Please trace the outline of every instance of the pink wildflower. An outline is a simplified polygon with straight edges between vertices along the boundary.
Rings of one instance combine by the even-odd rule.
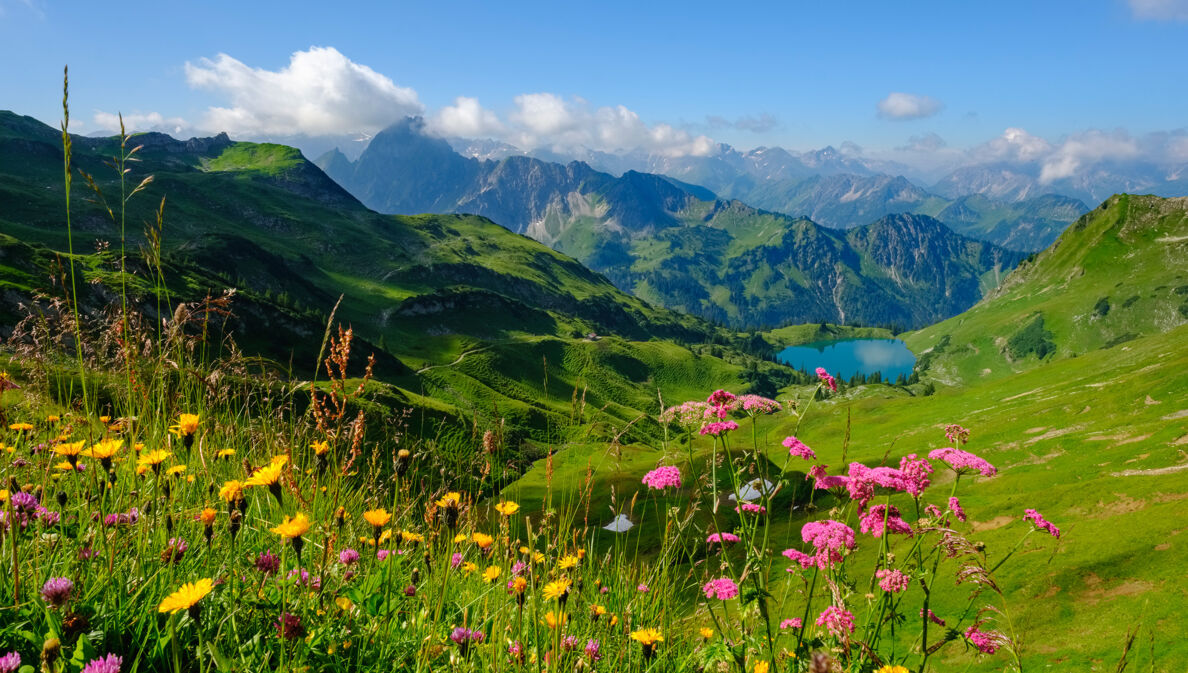
[[[869,468],[861,463],[854,462],[849,465],[849,480],[846,485],[850,497],[857,502],[859,511],[864,510],[867,504],[874,496],[876,486],[901,491],[907,491],[914,486],[901,470],[888,467]]]
[[[683,427],[688,428],[699,425],[710,407],[706,402],[696,401],[689,401],[667,409],[660,414],[659,422],[666,425],[674,422]]]
[[[1032,522],[1037,529],[1046,531],[1054,537],[1060,538],[1060,530],[1055,525],[1048,521],[1034,509],[1026,509],[1024,519]]]
[[[786,557],[792,561],[797,563],[804,569],[811,567],[817,563],[817,557],[809,555],[795,549],[786,549],[781,553]],[[797,568],[789,567],[786,572],[795,572]]]
[[[814,489],[825,490],[836,488],[845,487],[849,481],[848,477],[839,475],[831,476],[826,473],[828,465],[814,465],[809,471],[805,479],[814,479]]]
[[[738,399],[736,395],[722,389],[714,391],[708,398],[706,402],[710,405],[716,407],[732,407]]]
[[[1001,635],[994,632],[983,631],[979,630],[978,623],[969,627],[964,633],[965,636],[970,643],[983,654],[994,654],[1000,646],[1002,639]]]
[[[741,539],[738,536],[731,533],[713,533],[707,537],[707,544],[718,543],[732,543],[737,542]]]
[[[775,400],[752,394],[747,394],[739,397],[737,402],[740,407],[750,415],[774,413],[782,408],[779,402]]]
[[[896,569],[881,569],[876,572],[876,577],[879,581],[879,585],[882,590],[893,593],[897,593],[906,590],[910,583],[910,577],[906,574]]]
[[[928,458],[945,462],[954,470],[960,473],[977,472],[987,477],[993,477],[997,472],[996,468],[985,460],[971,453],[958,449],[947,447],[930,452]]]
[[[718,578],[707,583],[701,588],[707,598],[717,598],[721,600],[727,600],[736,597],[739,593],[739,589],[735,582],[728,578]]]
[[[450,565],[452,569],[457,569],[461,565],[463,560],[463,554],[456,552],[452,555]]]
[[[960,522],[966,522],[967,520],[966,514],[961,506],[958,498],[954,496],[949,498],[948,508],[956,517]]]
[[[637,590],[641,593],[647,593],[649,592],[649,588],[646,584],[642,583],[641,583],[637,586]]]
[[[780,625],[780,629],[798,628],[802,628],[803,622],[801,618],[789,618],[781,621]]]
[[[937,616],[930,608],[927,612],[927,616],[928,620],[940,626],[944,627],[946,623],[943,619]],[[922,618],[924,615],[924,610],[925,609],[921,608],[920,615]]]
[[[869,533],[875,538],[881,537],[884,533],[914,535],[911,527],[901,516],[897,506],[880,504],[874,506],[860,518],[860,532]]]
[[[672,466],[661,466],[647,473],[642,479],[642,483],[655,490],[663,490],[669,487],[681,488],[681,476],[679,468]]]
[[[711,422],[704,425],[700,430],[701,435],[708,435],[719,436],[726,432],[735,430],[739,427],[735,421],[731,420],[725,420],[723,421]]]
[[[947,440],[952,443],[961,445],[969,442],[970,431],[958,424],[948,424],[945,429],[945,435]]]
[[[930,484],[930,476],[933,471],[931,464],[925,459],[921,458],[918,459],[916,454],[910,454],[900,459],[899,469],[907,483],[906,491],[913,497],[919,497]]]
[[[789,436],[782,441],[782,445],[789,449],[789,455],[799,457],[808,460],[816,460],[816,455],[814,451],[800,440],[794,436]]]
[[[766,507],[752,503],[744,503],[739,507],[734,508],[736,512],[742,512],[760,514],[766,514]]]
[[[840,637],[844,634],[850,634],[854,632],[853,614],[843,608],[831,605],[824,610],[816,621],[816,625],[821,626],[825,626],[835,637]]]
[[[816,370],[816,374],[821,382],[827,385],[832,391],[837,392],[837,384],[835,378],[831,375],[822,367],[818,367]]]
[[[925,508],[925,512],[931,517],[938,519],[943,516],[942,511],[936,505],[932,504],[928,504]]]
[[[853,550],[855,546],[855,534],[853,530],[843,523],[831,520],[823,520],[807,523],[802,528],[802,538],[804,542],[812,544],[817,550],[816,563],[819,568],[824,569],[833,564],[842,562],[844,555],[844,550]]]

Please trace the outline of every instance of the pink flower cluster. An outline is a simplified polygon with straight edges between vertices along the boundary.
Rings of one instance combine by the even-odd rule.
[[[853,614],[843,608],[831,605],[824,610],[816,621],[816,625],[820,626],[824,626],[835,636],[840,637],[844,634],[852,634],[854,630]]]
[[[746,394],[738,397],[737,401],[739,406],[746,412],[751,415],[773,413],[782,409],[780,403],[775,400],[752,394]]]
[[[907,483],[906,491],[913,497],[919,497],[931,483],[930,479],[933,469],[931,465],[926,459],[918,458],[916,454],[910,454],[900,459],[899,469]]]
[[[791,628],[802,628],[803,622],[801,618],[794,618],[796,617],[782,620],[779,626],[783,630]]]
[[[707,598],[717,598],[721,600],[727,600],[736,597],[739,593],[739,589],[736,583],[728,578],[718,578],[707,583],[701,588]]]
[[[855,548],[855,533],[850,527],[841,522],[830,520],[823,520],[805,524],[802,528],[802,538],[805,543],[812,544],[816,551],[815,556],[809,557],[793,550],[784,551],[784,555],[806,567],[805,560],[797,555],[805,556],[821,569],[825,569],[834,564],[841,563],[844,557],[844,552]]]
[[[782,441],[782,445],[789,449],[789,455],[802,458],[806,460],[816,460],[816,455],[814,451],[795,436],[789,436]]]
[[[906,574],[896,569],[881,569],[876,572],[876,576],[880,588],[884,591],[892,593],[897,593],[906,590],[910,583],[910,577]]]
[[[689,428],[700,425],[709,409],[709,405],[701,401],[689,401],[682,404],[665,409],[659,416],[659,422],[666,425],[675,422],[682,427]]]
[[[740,540],[738,536],[731,533],[713,533],[707,537],[706,541],[708,544],[717,543],[734,543]]]
[[[816,374],[821,382],[828,386],[832,391],[837,392],[837,386],[836,379],[831,375],[822,367],[818,367],[816,370]]]
[[[968,443],[970,434],[969,430],[957,424],[948,424],[945,429],[945,435],[947,440],[952,443],[960,445]]]
[[[828,465],[814,465],[806,475],[806,479],[814,479],[814,489],[826,490],[837,487],[845,487],[849,481],[848,477],[837,475],[831,476],[826,473]]]
[[[946,624],[944,620],[936,615],[930,608],[927,612],[927,619],[932,622],[940,626],[944,627]],[[920,616],[924,618],[924,608],[921,608],[920,612]]]
[[[700,431],[701,436],[708,435],[719,436],[726,432],[735,430],[739,427],[735,421],[731,420],[722,420],[724,421],[711,422],[703,425]]]
[[[642,479],[642,483],[655,490],[663,490],[669,487],[680,488],[682,484],[680,470],[674,466],[662,466],[648,472]]]
[[[766,507],[752,503],[744,503],[739,507],[734,508],[736,512],[742,512],[760,514],[766,513]]]
[[[969,472],[977,472],[987,477],[993,477],[997,471],[995,467],[982,458],[964,450],[949,447],[935,450],[929,453],[928,458],[943,461],[956,471],[960,473]]]
[[[884,533],[913,535],[913,531],[910,526],[901,516],[900,512],[896,506],[892,505],[879,504],[872,507],[860,518],[860,532],[869,533],[875,538],[881,537]]]
[[[897,491],[907,491],[913,487],[913,482],[899,469],[887,467],[870,468],[857,461],[849,465],[849,479],[846,486],[851,498],[857,502],[859,511],[864,510],[867,504],[874,495],[875,486],[893,489]]]
[[[975,624],[965,630],[964,635],[971,644],[983,654],[994,654],[1000,646],[1002,639],[1001,635],[995,632],[982,631],[978,628],[979,624]]]
[[[966,522],[967,520],[966,514],[961,506],[958,498],[954,496],[949,498],[948,504],[948,508],[956,517],[960,522]]]
[[[1024,519],[1032,522],[1037,529],[1046,531],[1054,537],[1060,538],[1060,530],[1052,523],[1044,519],[1044,517],[1034,509],[1026,509]]]
[[[704,418],[708,419],[716,417],[721,420],[726,419],[728,412],[737,408],[738,404],[738,399],[735,395],[724,390],[719,389],[713,393],[708,397],[706,402],[707,406],[704,414]]]

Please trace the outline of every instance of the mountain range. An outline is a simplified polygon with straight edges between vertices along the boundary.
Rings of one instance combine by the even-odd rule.
[[[847,233],[821,226],[810,219],[757,209],[737,200],[720,199],[710,190],[659,175],[629,171],[617,177],[577,161],[561,164],[521,155],[484,160],[459,155],[447,141],[426,134],[421,120],[410,118],[377,134],[356,162],[332,151],[316,161],[328,175],[370,207],[386,213],[451,212],[479,214],[568,254],[611,279],[619,287],[653,303],[742,327],[828,321],[920,327],[968,308],[1025,254],[962,236],[929,216],[873,213],[872,221]]]

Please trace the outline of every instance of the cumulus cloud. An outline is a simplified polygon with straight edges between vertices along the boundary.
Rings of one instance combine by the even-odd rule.
[[[1092,130],[1067,137],[1041,164],[1040,183],[1047,183],[1072,176],[1087,166],[1104,161],[1114,161],[1136,159],[1140,154],[1138,142],[1127,133],[1120,130],[1109,133],[1098,130]]]
[[[1135,18],[1147,20],[1165,20],[1188,21],[1188,0],[1127,0]]]
[[[438,134],[489,137],[509,143],[526,150],[542,148],[561,151],[583,148],[608,152],[639,149],[666,156],[710,155],[716,150],[716,144],[706,136],[695,135],[666,123],[647,124],[633,111],[623,105],[594,107],[580,97],[566,98],[553,93],[542,92],[517,95],[513,100],[514,106],[504,122],[493,112],[481,107],[475,99],[459,98],[454,105],[443,109],[429,119],[428,129]]]
[[[476,98],[458,97],[454,105],[441,108],[429,121],[430,128],[442,135],[470,138],[483,137],[495,137],[505,135],[506,129],[495,113],[482,107]]]
[[[908,120],[925,118],[937,114],[943,107],[941,102],[929,96],[899,92],[892,92],[877,104],[878,113],[880,117],[893,120]]]
[[[180,117],[166,117],[158,112],[151,112],[145,113],[136,112],[123,115],[124,128],[127,133],[156,131],[166,133],[178,137],[190,129],[190,124],[184,119]],[[115,134],[120,131],[120,114],[98,111],[93,115],[93,124],[97,129]]]
[[[312,47],[292,54],[288,66],[276,71],[251,67],[226,54],[185,65],[185,75],[190,86],[210,91],[227,100],[228,106],[210,107],[201,123],[204,128],[243,135],[323,135],[350,132],[374,132],[405,116],[423,114],[424,108],[413,89],[398,86],[389,78],[364,65],[356,64],[332,47]]]

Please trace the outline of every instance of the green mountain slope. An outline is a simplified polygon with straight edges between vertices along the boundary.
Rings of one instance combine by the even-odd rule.
[[[426,136],[418,119],[408,119],[380,133],[354,164],[334,152],[320,160],[332,177],[371,207],[387,212],[445,211],[478,213],[573,256],[611,279],[617,286],[651,302],[740,327],[772,326],[798,322],[848,322],[919,327],[962,310],[980,299],[987,282],[1015,265],[1024,255],[986,243],[967,240],[926,217],[888,217],[851,235],[822,227],[810,221],[755,209],[736,201],[705,199],[706,193],[661,176],[630,171],[616,178],[577,161],[564,165],[518,155],[497,162],[468,159],[456,154],[446,141]],[[913,250],[912,270],[902,266],[898,256],[879,253],[893,247]]]
[[[1035,367],[1042,360],[1077,357],[1098,349],[1127,348],[1126,343],[1138,337],[1166,332],[1188,322],[1188,198],[1169,199],[1147,196],[1120,195],[1112,197],[1071,226],[1052,246],[1022,264],[1000,286],[969,311],[908,336],[908,344],[925,357],[933,377],[940,382],[955,384],[1000,377]]]
[[[657,388],[692,386],[679,378],[657,386],[652,372],[707,349],[703,367],[689,376],[739,385],[745,381],[786,382],[789,370],[743,351],[763,353],[767,344],[652,305],[622,292],[577,261],[481,217],[456,215],[386,216],[368,210],[290,147],[233,142],[225,136],[178,141],[159,134],[144,134],[131,140],[142,145],[130,179],[155,176],[147,190],[130,200],[127,221],[128,275],[119,273],[120,231],[78,177],[72,191],[75,262],[84,311],[98,316],[126,283],[134,305],[154,320],[171,316],[174,304],[237,288],[234,315],[225,326],[248,351],[266,356],[306,377],[312,373],[328,311],[342,295],[337,320],[353,326],[364,350],[380,350],[377,377],[393,386],[388,398],[393,406],[425,404],[459,418],[511,417],[524,437],[539,441],[560,440],[557,428],[584,433],[588,428],[568,424],[574,390],[584,391],[590,404],[599,402],[598,420],[622,427],[655,404]],[[8,334],[36,292],[60,295],[61,286],[50,281],[68,266],[60,133],[29,118],[0,112],[0,301]],[[119,150],[116,140],[74,137],[74,166],[95,176],[110,203],[121,189],[104,162]],[[153,229],[164,196],[163,288],[142,260],[145,227]],[[516,360],[511,385],[507,368],[480,366],[495,356]],[[656,432],[655,424],[640,423],[638,432]]]

